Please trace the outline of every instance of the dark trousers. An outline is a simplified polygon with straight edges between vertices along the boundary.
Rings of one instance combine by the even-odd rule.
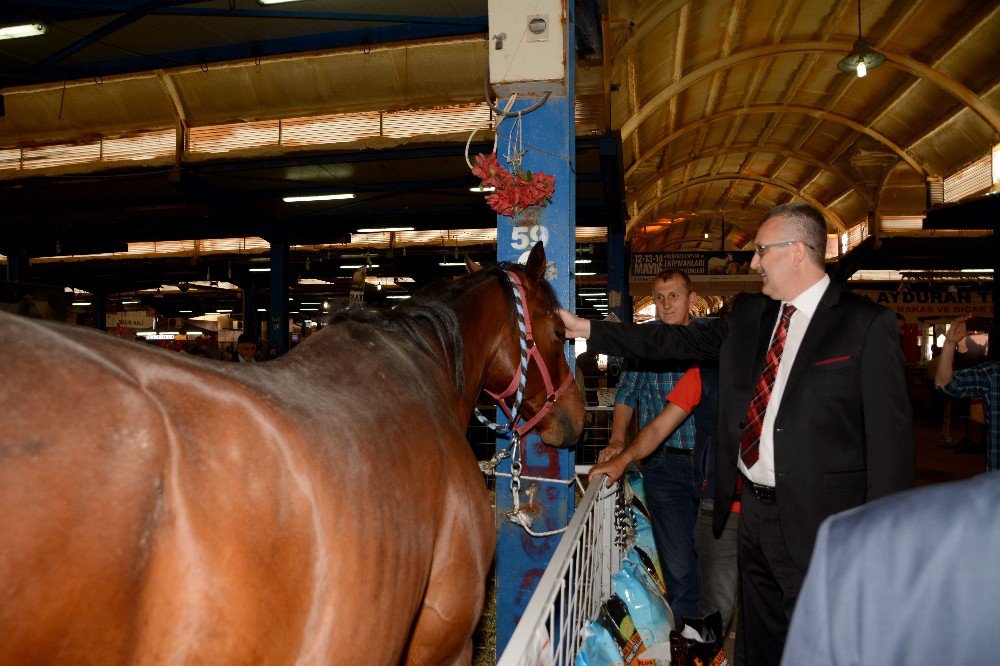
[[[694,547],[694,532],[697,502],[693,495],[694,473],[693,458],[666,453],[662,447],[643,461],[644,483],[656,547],[664,575],[668,599],[673,613],[679,618],[698,618],[697,582],[697,560]]]
[[[806,573],[793,562],[785,546],[785,539],[779,522],[777,504],[768,504],[760,501],[747,489],[743,489],[739,527],[738,556],[741,586],[739,623],[736,642],[735,663],[741,666],[779,666],[792,613]]]

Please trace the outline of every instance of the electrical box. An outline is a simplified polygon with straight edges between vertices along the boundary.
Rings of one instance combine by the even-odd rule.
[[[547,92],[560,93],[566,91],[566,59],[565,46],[567,13],[566,0],[489,0],[489,54],[490,82],[499,96],[506,96],[512,93],[538,95]]]

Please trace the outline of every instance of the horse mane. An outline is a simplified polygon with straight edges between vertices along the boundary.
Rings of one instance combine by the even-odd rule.
[[[439,280],[415,293],[409,301],[392,307],[355,306],[340,310],[329,318],[328,323],[357,322],[398,335],[408,340],[446,369],[451,365],[454,386],[460,393],[465,390],[464,351],[457,313],[451,305],[454,299],[477,286],[494,279],[501,280],[502,292],[510,312],[515,311],[515,299],[505,273],[515,267],[524,268],[520,264],[502,262],[468,275],[457,281]],[[550,306],[558,307],[558,299],[550,284],[543,280],[539,286],[542,294]],[[444,352],[444,358],[439,358],[421,330],[421,325],[429,327]]]

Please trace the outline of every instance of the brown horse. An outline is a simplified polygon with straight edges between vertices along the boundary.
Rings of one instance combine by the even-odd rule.
[[[496,533],[484,482],[465,436],[471,407],[484,388],[498,394],[510,385],[521,354],[506,270],[519,276],[541,359],[529,368],[523,411],[526,419],[547,408],[537,430],[545,442],[558,446],[575,444],[582,428],[583,406],[575,386],[554,401],[544,384],[563,385],[570,372],[563,357],[563,329],[551,289],[544,280],[545,254],[539,244],[525,266],[507,265],[478,271],[437,294],[394,310],[343,317],[279,360],[259,365],[226,364],[171,354],[89,330],[0,315],[0,664],[396,664],[468,663]],[[540,366],[554,372],[548,383]]]

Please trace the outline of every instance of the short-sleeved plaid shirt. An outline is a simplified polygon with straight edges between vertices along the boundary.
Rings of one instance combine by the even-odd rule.
[[[639,410],[639,428],[646,427],[668,404],[667,397],[689,366],[687,363],[661,362],[646,364],[637,362],[622,374],[617,385],[616,402]],[[663,444],[669,447],[690,450],[695,447],[695,429],[694,418],[688,417]]]
[[[955,371],[951,380],[947,385],[938,388],[951,396],[965,398],[982,398],[988,429],[987,470],[1000,470],[1000,400],[997,395],[1000,391],[1000,362],[990,361],[971,368]]]

